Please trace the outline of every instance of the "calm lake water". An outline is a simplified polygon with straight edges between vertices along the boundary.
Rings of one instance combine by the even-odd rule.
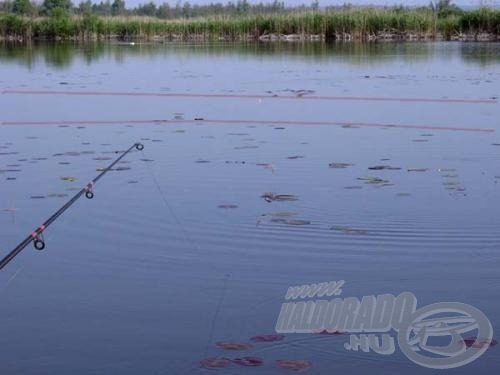
[[[83,45],[0,45],[0,256],[5,255],[117,156],[114,152],[141,141],[145,150],[128,154],[119,170],[107,174],[96,186],[94,200],[81,199],[45,232],[46,251],[35,252],[31,245],[0,273],[0,372],[4,374],[96,375],[205,374],[287,374],[274,361],[284,359],[311,361],[310,374],[435,374],[443,372],[414,364],[397,348],[392,356],[344,349],[350,335],[287,334],[281,342],[257,343],[249,350],[232,352],[215,347],[218,341],[248,342],[255,335],[272,334],[288,287],[344,279],[341,298],[410,292],[418,298],[418,307],[445,301],[467,303],[481,310],[490,320],[497,338],[500,327],[500,121],[500,44],[456,43],[345,45],[300,44],[202,45],[115,44]],[[492,374],[500,368],[499,345],[468,365],[448,370],[447,374]],[[251,368],[234,365],[214,371],[200,367],[200,360],[209,356],[228,357],[256,356],[264,359],[264,366]],[[423,98],[431,101],[306,100],[312,96]],[[104,92],[183,94],[227,94],[224,98],[195,96],[93,95]],[[267,192],[293,195],[298,199],[267,202],[261,196]],[[90,95],[42,95],[25,91],[94,92]],[[445,98],[470,100],[463,102],[432,101]],[[273,95],[297,97],[289,100],[277,100]],[[368,169],[382,164],[392,169]]]

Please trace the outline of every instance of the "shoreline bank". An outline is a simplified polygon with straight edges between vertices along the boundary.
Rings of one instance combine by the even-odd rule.
[[[145,17],[104,17],[88,14],[82,16],[56,15],[51,17],[29,18],[9,13],[0,14],[0,40],[23,41],[102,41],[111,40],[132,41],[136,40],[151,41],[339,41],[437,41],[441,40],[474,41],[500,41],[500,10],[485,8],[443,17],[427,10],[395,10],[363,9],[329,12],[323,11],[277,14],[258,14],[229,17],[224,15],[200,18],[164,19]]]

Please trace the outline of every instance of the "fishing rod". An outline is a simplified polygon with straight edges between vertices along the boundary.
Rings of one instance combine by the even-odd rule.
[[[124,157],[135,148],[140,151],[144,149],[143,143],[135,143],[125,151],[107,167],[103,169],[101,173],[91,181],[57,211],[51,216],[41,225],[37,228],[20,243],[8,254],[0,261],[0,270],[3,268],[21,252],[27,246],[32,242],[33,242],[35,249],[40,251],[45,248],[45,242],[43,237],[43,233],[47,228],[51,224],[83,195],[88,199],[92,199],[94,196],[93,189],[94,185]]]

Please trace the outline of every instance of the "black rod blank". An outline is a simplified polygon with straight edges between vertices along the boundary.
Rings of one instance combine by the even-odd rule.
[[[27,246],[32,242],[37,250],[42,250],[46,247],[42,235],[46,228],[51,224],[82,196],[84,194],[88,199],[92,199],[94,195],[92,190],[95,183],[105,175],[109,171],[125,156],[133,149],[141,150],[145,147],[140,143],[135,143],[130,148],[125,151],[96,177],[91,181],[57,211],[51,216],[41,225],[37,228],[20,243],[8,254],[0,261],[0,270],[3,268],[12,260]]]

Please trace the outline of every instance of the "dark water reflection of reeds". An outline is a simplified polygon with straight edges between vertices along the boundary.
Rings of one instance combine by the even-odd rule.
[[[500,63],[500,43],[461,43],[457,42],[415,43],[411,42],[399,43],[326,43],[320,42],[298,43],[143,43],[134,44],[111,42],[109,43],[88,43],[84,44],[64,43],[37,43],[33,44],[3,43],[0,48],[0,62],[16,62],[29,68],[42,61],[51,66],[59,68],[70,67],[77,59],[90,65],[102,58],[113,58],[117,63],[133,56],[160,57],[174,53],[178,55],[219,56],[247,56],[265,59],[284,58],[300,60],[328,61],[333,60],[353,64],[381,64],[393,60],[400,60],[404,62],[426,61],[432,59],[438,54],[442,57],[444,53],[449,58],[458,58],[467,63],[481,65],[496,64]]]

